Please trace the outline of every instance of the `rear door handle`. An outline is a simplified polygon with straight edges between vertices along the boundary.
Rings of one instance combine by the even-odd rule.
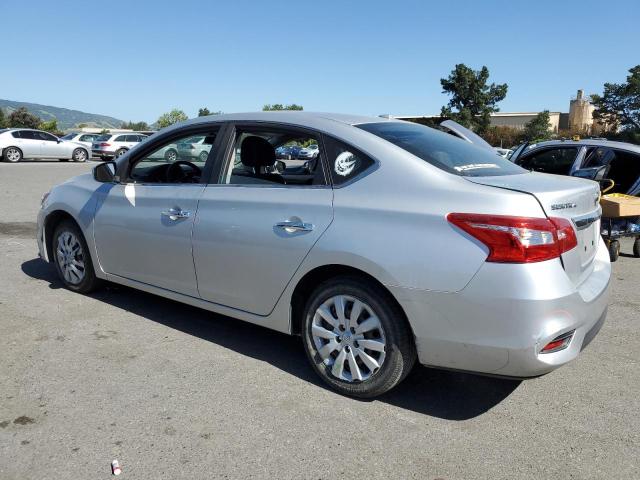
[[[172,208],[168,210],[161,212],[163,216],[169,217],[170,220],[175,221],[179,219],[189,218],[191,216],[191,212],[183,210],[179,208]]]
[[[313,230],[314,226],[313,224],[307,223],[300,221],[285,221],[281,222],[278,222],[275,226],[288,232],[288,233],[292,233],[298,231],[303,231],[308,232]]]

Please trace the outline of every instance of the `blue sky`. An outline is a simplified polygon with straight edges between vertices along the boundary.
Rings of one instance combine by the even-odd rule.
[[[260,110],[264,103],[300,103],[306,110],[377,114],[436,114],[448,98],[441,93],[439,79],[447,75],[458,62],[477,68],[488,66],[492,81],[509,84],[508,96],[500,105],[501,111],[568,111],[569,98],[581,87],[588,93],[601,92],[603,83],[624,81],[628,68],[640,63],[640,1],[618,1],[416,1],[241,1],[112,1],[95,3],[84,1],[0,1],[0,19],[12,19],[2,22],[0,98],[41,103],[114,116],[121,119],[154,122],[160,114],[177,106],[193,117],[201,106],[229,112]]]

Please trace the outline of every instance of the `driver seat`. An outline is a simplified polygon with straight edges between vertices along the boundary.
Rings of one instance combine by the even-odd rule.
[[[251,177],[260,181],[256,183],[273,183],[286,184],[285,180],[279,173],[268,173],[264,171],[267,167],[273,167],[276,161],[276,155],[274,147],[264,138],[256,136],[249,136],[242,141],[241,148],[241,162],[246,169],[242,171],[233,172],[235,175]]]

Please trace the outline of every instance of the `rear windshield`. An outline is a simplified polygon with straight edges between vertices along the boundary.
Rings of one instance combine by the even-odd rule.
[[[99,136],[94,140],[99,141],[107,141],[113,136],[110,134],[104,134]]]
[[[61,138],[65,140],[72,140],[76,135],[75,133],[71,133],[61,137]]]
[[[477,147],[470,143],[448,134],[422,125],[402,122],[384,122],[356,125],[356,126],[396,145],[429,163],[450,173],[462,176],[495,176],[527,173],[527,171],[495,153],[483,148]]]

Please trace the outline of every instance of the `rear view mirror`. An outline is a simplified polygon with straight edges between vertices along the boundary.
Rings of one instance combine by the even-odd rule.
[[[104,183],[114,182],[116,179],[115,172],[116,174],[116,163],[113,161],[109,161],[100,164],[93,168],[93,173],[94,179],[99,182]]]

